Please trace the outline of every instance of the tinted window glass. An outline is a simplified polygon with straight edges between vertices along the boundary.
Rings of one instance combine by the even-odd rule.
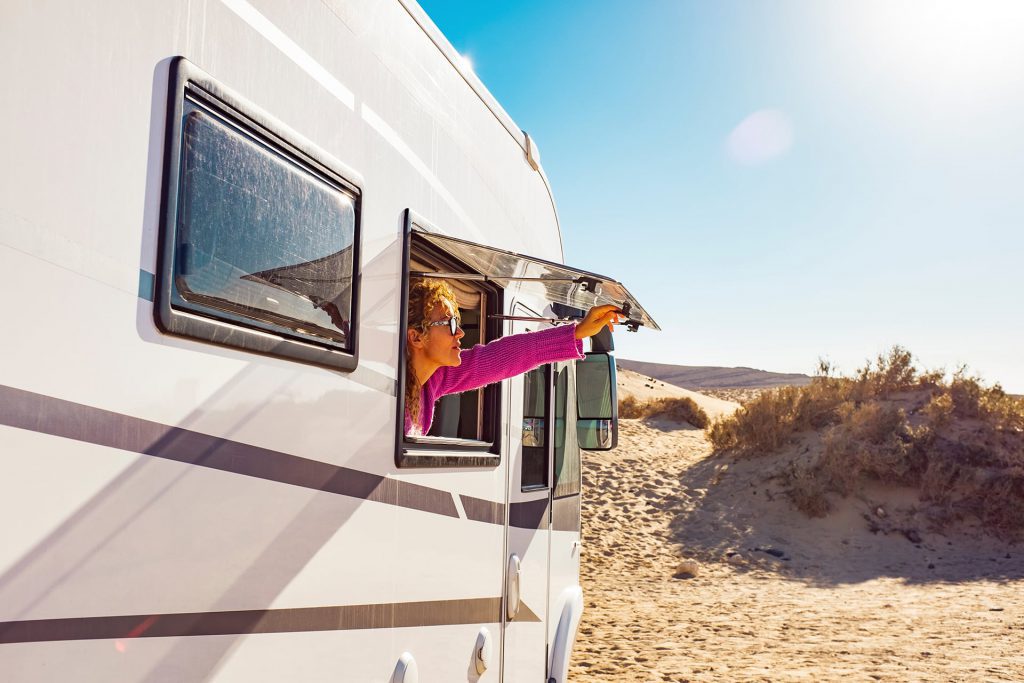
[[[566,364],[560,363],[555,366],[556,370],[555,383],[554,450],[555,485],[554,496],[559,497],[577,494],[581,491],[581,466],[580,451],[574,436],[574,431],[566,431],[567,411],[574,403],[569,400],[571,390],[569,369]]]
[[[547,464],[546,421],[548,390],[548,366],[544,365],[529,372],[524,375],[524,397],[523,414],[521,487],[526,488],[547,487]]]
[[[576,363],[578,391],[578,418],[583,419],[610,419],[614,416],[612,410],[611,361],[608,355],[602,354],[588,354],[585,359]]]
[[[353,248],[356,227],[355,196],[216,116],[187,101],[184,113],[178,221],[174,265],[173,306],[348,351],[353,350],[352,322]]]

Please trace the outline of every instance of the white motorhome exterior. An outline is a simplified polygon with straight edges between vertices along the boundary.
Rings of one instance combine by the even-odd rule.
[[[605,301],[630,304],[634,323],[657,327],[619,283],[565,268],[553,199],[531,139],[520,132],[413,0],[199,0],[68,3],[12,0],[0,6],[0,54],[8,65],[0,137],[6,160],[0,182],[0,272],[5,290],[0,375],[0,679],[7,681],[563,681],[581,610],[578,422],[592,421],[597,445],[607,447],[614,422],[580,408],[576,365],[564,362],[499,384],[452,408],[454,431],[408,440],[402,431],[406,286],[410,271],[449,272],[476,311],[480,340],[546,325],[529,319]],[[334,272],[326,299],[315,275]],[[266,265],[233,278],[233,270],[261,259]]]

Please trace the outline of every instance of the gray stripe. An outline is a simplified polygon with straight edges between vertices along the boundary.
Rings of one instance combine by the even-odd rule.
[[[138,453],[169,460],[341,495],[458,518],[458,511],[449,492],[326,463],[96,408],[14,388],[0,385],[0,424]]]
[[[512,503],[509,507],[509,525],[514,527],[528,529],[540,529],[546,527],[548,511],[548,498],[537,499],[539,500]]]
[[[465,495],[459,495],[468,519],[475,521],[483,522],[493,524],[503,525],[504,521],[505,509],[503,504],[473,497]]]
[[[58,641],[224,635],[370,629],[468,624],[502,623],[501,597],[490,598],[279,609],[63,618],[0,622],[0,644]],[[539,617],[523,604],[515,621],[539,622]]]
[[[579,494],[573,494],[571,495],[555,499],[553,503],[552,518],[552,526],[554,530],[561,531],[581,531],[580,506],[580,498]]]

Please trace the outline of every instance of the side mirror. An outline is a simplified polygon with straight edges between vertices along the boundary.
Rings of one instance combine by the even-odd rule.
[[[616,375],[614,357],[606,353],[588,353],[585,359],[576,362],[577,396],[577,432],[579,447],[585,450],[605,451],[615,448],[617,444],[617,420]]]

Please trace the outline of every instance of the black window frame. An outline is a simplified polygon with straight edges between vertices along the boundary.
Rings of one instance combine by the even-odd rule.
[[[268,356],[301,362],[343,371],[354,371],[358,364],[359,340],[359,304],[361,265],[361,189],[353,174],[324,152],[255,105],[217,81],[183,57],[175,57],[169,66],[156,282],[154,294],[154,316],[157,327],[165,333]],[[352,299],[348,349],[342,349],[313,335],[289,334],[247,324],[243,315],[218,315],[216,311],[184,309],[173,306],[174,259],[180,201],[184,114],[187,102],[197,105],[312,175],[353,198],[354,226],[352,253]]]
[[[425,436],[406,437],[405,432],[405,391],[406,387],[405,348],[408,326],[408,289],[410,278],[410,263],[415,229],[428,232],[439,232],[437,228],[411,209],[406,209],[402,257],[401,302],[399,314],[397,407],[395,463],[398,468],[442,468],[495,467],[500,465],[503,444],[502,393],[504,382],[493,383],[483,389],[483,419],[489,422],[491,441],[482,441]],[[504,312],[504,288],[481,281],[477,285],[488,296],[481,324],[485,329],[484,337],[488,342],[505,335],[503,322],[490,316]],[[424,242],[416,244],[416,249],[445,266],[446,272],[477,273],[446,252]]]
[[[522,375],[523,383],[524,405],[526,394],[526,380],[531,372],[541,371],[543,379],[543,394],[544,415],[540,417],[544,420],[543,435],[543,445],[536,447],[521,446],[520,479],[520,492],[528,492],[549,490],[551,486],[552,462],[551,458],[553,451],[552,398],[552,363],[546,363]],[[526,466],[526,448],[536,448],[533,454],[542,453],[542,482],[528,484],[524,483],[524,477]],[[527,416],[523,414],[524,421]]]
[[[522,375],[524,406],[523,418],[525,419],[525,401],[527,394],[526,382],[531,372],[541,371],[543,376],[544,438],[544,443],[542,447],[532,447],[540,449],[543,454],[543,483],[524,484],[524,472],[526,464],[526,445],[521,445],[519,474],[520,482],[520,491],[524,493],[547,490],[551,489],[553,445],[554,434],[553,427],[553,363],[546,363]],[[517,301],[512,304],[513,315],[528,317],[542,317],[537,312],[521,301]]]

